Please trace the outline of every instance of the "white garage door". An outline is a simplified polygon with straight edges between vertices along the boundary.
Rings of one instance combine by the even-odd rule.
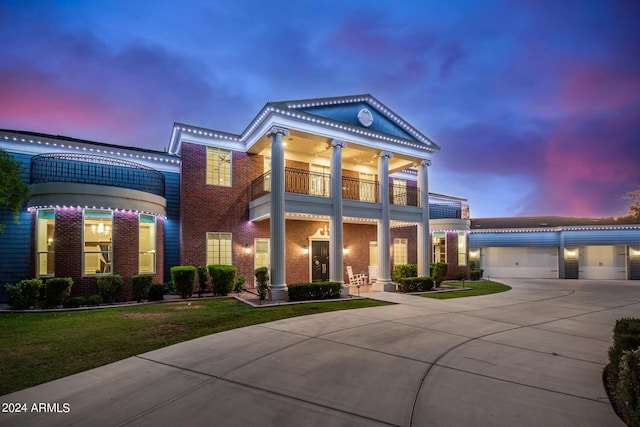
[[[481,266],[484,270],[484,277],[497,278],[503,277],[522,278],[558,278],[558,249],[554,247],[515,247],[511,248],[497,247],[481,248]]]
[[[579,263],[579,278],[584,279],[603,279],[626,280],[626,255],[624,246],[587,246],[580,248]]]

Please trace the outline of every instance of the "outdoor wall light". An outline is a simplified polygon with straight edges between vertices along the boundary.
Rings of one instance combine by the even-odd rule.
[[[636,249],[634,248],[630,248],[630,255],[634,257],[640,257],[640,248]]]
[[[479,254],[479,252],[477,251],[469,251],[469,257],[472,258],[478,258]]]
[[[307,246],[303,246],[302,249],[302,253],[304,254],[308,254],[309,252],[309,250]]]
[[[349,249],[346,247],[344,247],[343,250],[343,254],[349,254]]]
[[[246,244],[245,243],[244,250],[246,254],[250,254],[251,250],[248,244]]]
[[[574,259],[577,258],[578,252],[576,249],[571,250],[567,249],[565,249],[565,257],[570,259]]]

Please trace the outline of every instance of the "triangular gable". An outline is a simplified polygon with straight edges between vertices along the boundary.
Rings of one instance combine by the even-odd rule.
[[[435,143],[370,95],[361,95],[346,97],[326,98],[276,103],[278,106],[323,118],[343,123],[352,126],[370,130],[395,137],[417,142],[421,142],[435,149],[440,149]]]

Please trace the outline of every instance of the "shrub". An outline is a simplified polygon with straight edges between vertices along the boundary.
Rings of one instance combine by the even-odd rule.
[[[175,292],[175,287],[172,281],[168,281],[163,284],[163,293],[166,295],[175,295],[176,291]]]
[[[288,285],[288,295],[290,301],[295,301],[316,300],[338,298],[341,296],[341,284],[336,282],[314,282],[312,283],[300,283]]]
[[[164,285],[159,283],[156,283],[151,285],[148,292],[148,298],[147,296],[148,301],[160,301],[164,299]]]
[[[103,297],[100,295],[96,295],[91,295],[87,300],[87,304],[90,306],[98,306],[104,302]]]
[[[148,296],[149,289],[152,283],[153,279],[153,275],[133,275],[132,278],[132,299],[138,302],[140,302]]]
[[[63,306],[65,308],[77,308],[82,306],[86,304],[86,300],[85,298],[80,296],[79,296],[68,298],[64,301]]]
[[[14,285],[7,284],[6,289],[10,305],[15,309],[27,309],[31,307],[37,307],[40,297],[41,291],[43,287],[43,282],[38,278],[33,279],[26,279],[21,281]]]
[[[191,297],[193,293],[195,281],[196,269],[194,266],[176,266],[171,268],[171,277],[176,291],[183,299]]]
[[[398,283],[398,290],[403,293],[414,292],[422,292],[429,291],[433,290],[434,284],[433,279],[427,276],[421,277],[401,278]]]
[[[197,292],[199,297],[201,297],[202,293],[205,293],[208,287],[209,275],[208,270],[206,266],[198,266],[197,268],[197,272],[199,287]]]
[[[618,374],[619,378],[616,388],[616,398],[618,402],[618,406],[622,413],[625,421],[630,426],[640,426],[640,348],[623,352],[619,366]]]
[[[461,281],[463,281],[467,279],[467,277],[466,272],[457,272],[456,275],[456,280]]]
[[[481,279],[483,275],[483,269],[472,269],[470,272],[470,280],[472,280],[476,281]]]
[[[269,272],[267,267],[260,267],[254,270],[254,275],[256,278],[256,287],[260,300],[264,300],[266,297],[268,289]]]
[[[104,302],[111,303],[115,301],[119,301],[124,290],[124,282],[121,276],[117,274],[110,274],[112,275],[99,276],[97,279],[99,293],[102,297]]]
[[[393,281],[397,283],[401,278],[412,277],[417,277],[417,264],[399,264],[394,266],[392,276]]]
[[[242,292],[243,290],[243,286],[246,282],[246,280],[245,276],[242,275],[238,277],[235,282],[234,288],[233,290],[238,293]]]
[[[73,279],[69,277],[64,278],[49,278],[46,282],[44,287],[45,301],[45,307],[54,308],[60,305],[69,297],[71,288],[73,284]]]
[[[474,270],[479,268],[478,261],[474,259],[475,260],[470,260],[469,263],[470,270]]]
[[[618,369],[624,352],[640,348],[640,318],[622,318],[617,320],[613,332],[613,344],[609,349],[609,372],[614,383],[618,381]]]
[[[208,265],[208,269],[212,284],[212,290],[215,295],[227,295],[233,289],[235,282],[235,278],[237,270],[235,266],[225,265]]]
[[[436,287],[439,287],[446,275],[448,270],[448,264],[443,262],[439,262],[437,263],[436,263],[433,269],[433,279],[435,283]]]

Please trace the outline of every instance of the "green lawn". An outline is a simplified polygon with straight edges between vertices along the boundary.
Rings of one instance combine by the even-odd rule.
[[[419,296],[428,298],[439,299],[447,299],[474,296],[485,295],[503,292],[510,290],[511,287],[503,284],[491,281],[464,281],[464,287],[473,288],[470,290],[463,290],[431,294],[423,294]],[[463,283],[461,282],[448,282],[445,284],[452,286],[458,286],[462,287]]]
[[[0,395],[6,394],[179,342],[227,330],[286,318],[331,311],[385,305],[386,303],[367,299],[279,306],[256,309],[230,298],[209,300],[158,304],[94,310],[42,313],[0,313]]]

